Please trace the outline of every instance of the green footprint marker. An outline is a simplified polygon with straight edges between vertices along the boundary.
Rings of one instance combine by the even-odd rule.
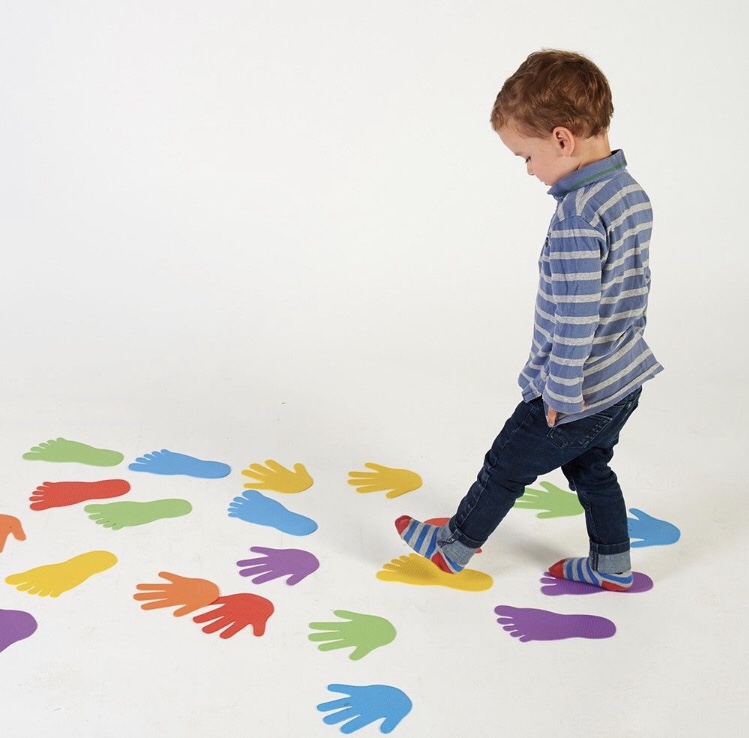
[[[123,454],[112,450],[96,448],[80,442],[68,440],[64,438],[56,438],[39,444],[23,455],[23,459],[56,462],[75,462],[95,466],[108,467],[117,465],[122,462],[124,458]]]
[[[84,511],[89,514],[90,518],[103,527],[118,530],[124,527],[130,527],[146,524],[162,519],[178,517],[186,515],[192,511],[192,506],[188,501],[181,499],[164,499],[148,502],[125,501],[105,504],[95,504],[84,506]]]
[[[548,482],[540,482],[540,486],[544,488],[543,490],[527,487],[524,495],[516,501],[514,507],[541,511],[536,516],[541,519],[580,515],[584,512],[576,494],[564,490]]]

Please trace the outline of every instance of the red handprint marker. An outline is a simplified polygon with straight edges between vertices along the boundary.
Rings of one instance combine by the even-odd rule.
[[[209,623],[202,628],[203,632],[210,634],[222,630],[219,637],[226,639],[233,637],[248,625],[252,625],[253,634],[258,637],[264,635],[266,624],[275,609],[273,603],[266,599],[257,595],[246,593],[241,593],[219,597],[213,604],[220,606],[208,612],[196,616],[192,619],[197,623]]]

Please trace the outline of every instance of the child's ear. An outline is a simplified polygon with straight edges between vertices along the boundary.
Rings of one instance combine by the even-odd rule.
[[[571,156],[575,147],[575,138],[571,131],[564,127],[556,127],[552,132],[554,142],[561,154],[565,156]]]

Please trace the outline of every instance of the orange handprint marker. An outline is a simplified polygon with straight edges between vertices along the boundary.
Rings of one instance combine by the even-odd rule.
[[[171,607],[177,607],[173,614],[176,617],[183,616],[214,603],[220,596],[219,587],[212,582],[204,579],[183,577],[169,572],[159,572],[159,576],[165,579],[168,583],[140,583],[136,588],[141,591],[133,596],[135,600],[144,601],[140,608],[147,610]]]
[[[26,536],[19,519],[13,516],[0,514],[0,553],[3,552],[7,538],[11,535],[19,541],[26,541]]]

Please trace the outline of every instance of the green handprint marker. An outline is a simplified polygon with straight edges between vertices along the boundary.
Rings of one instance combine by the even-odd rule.
[[[322,642],[318,649],[322,651],[329,651],[343,648],[354,647],[353,652],[348,656],[352,660],[360,660],[377,648],[391,643],[396,638],[396,630],[390,622],[382,617],[341,610],[335,610],[334,615],[344,620],[344,622],[314,622],[309,624],[309,628],[323,632],[313,633],[308,636],[309,640],[315,642]]]
[[[524,509],[541,510],[536,516],[541,519],[580,515],[584,512],[576,494],[564,490],[548,482],[540,482],[540,486],[544,488],[543,490],[527,487],[524,495],[516,501],[515,507]]]

